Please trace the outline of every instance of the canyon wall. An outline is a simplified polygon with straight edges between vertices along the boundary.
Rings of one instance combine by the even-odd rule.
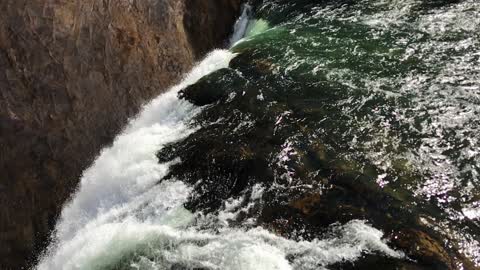
[[[0,4],[0,251],[0,269],[21,269],[33,263],[36,255],[48,244],[48,236],[64,203],[75,190],[83,170],[88,167],[102,148],[109,144],[130,118],[138,112],[141,106],[176,82],[201,57],[212,48],[223,46],[240,11],[240,0],[2,0]]]

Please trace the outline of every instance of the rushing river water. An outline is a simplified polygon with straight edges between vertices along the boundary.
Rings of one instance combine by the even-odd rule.
[[[103,150],[91,168],[85,171],[78,192],[66,206],[52,236],[53,242],[41,259],[38,269],[329,269],[480,269],[480,2],[472,0],[337,0],[311,1],[263,0],[246,7],[236,26],[231,49],[214,51],[185,77],[184,81],[148,104],[109,148]]]

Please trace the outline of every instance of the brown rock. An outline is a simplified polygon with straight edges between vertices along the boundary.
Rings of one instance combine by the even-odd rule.
[[[231,12],[233,9],[236,13],[240,13],[239,2],[245,2],[247,1],[231,0],[213,0],[208,1],[204,0],[188,0],[184,2],[186,6],[185,10],[184,23],[188,33],[189,41],[192,43],[195,55],[202,55],[209,51],[213,47],[217,47],[222,44],[217,43],[220,39],[226,42],[224,33],[230,32],[234,21],[232,19]],[[214,31],[198,31],[198,27],[199,23],[205,29],[214,29]]]
[[[301,211],[304,215],[310,215],[315,206],[320,202],[321,198],[321,194],[317,193],[313,194],[310,194],[298,200],[293,200],[295,201],[290,202],[290,206],[296,209]]]
[[[214,1],[192,0],[110,1],[88,0],[5,0],[0,3],[0,141],[0,269],[22,269],[46,244],[48,235],[62,206],[76,187],[81,173],[92,161],[101,148],[111,142],[113,138],[144,103],[157,95],[174,83],[192,66],[193,62],[213,47],[220,47],[228,36],[233,23],[239,12],[241,0],[220,0]]]
[[[443,247],[441,243],[423,231],[412,229],[405,229],[395,234],[392,238],[392,242],[407,253],[408,256],[426,265],[428,265],[437,269],[456,269],[453,259]]]

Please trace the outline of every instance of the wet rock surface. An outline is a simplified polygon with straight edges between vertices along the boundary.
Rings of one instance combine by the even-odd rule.
[[[82,171],[90,164],[103,146],[108,145],[130,118],[135,115],[143,104],[162,92],[179,79],[181,75],[209,50],[223,45],[240,10],[240,1],[233,0],[205,1],[172,1],[166,0],[144,1],[96,1],[7,0],[0,3],[0,218],[0,269],[20,269],[30,263],[47,243],[48,232],[52,229],[63,204],[75,189]]]
[[[332,224],[344,224],[354,219],[367,220],[375,227],[382,229],[391,246],[406,253],[404,259],[390,258],[375,254],[366,254],[356,263],[346,262],[333,265],[331,269],[371,269],[381,267],[387,269],[475,269],[475,265],[461,253],[459,244],[445,234],[430,226],[428,220],[443,220],[445,216],[435,203],[421,201],[406,190],[383,188],[376,183],[380,170],[366,160],[348,160],[345,154],[349,152],[347,138],[340,136],[346,116],[334,106],[334,100],[342,98],[340,91],[333,91],[334,87],[340,86],[291,77],[275,70],[274,65],[247,49],[231,62],[231,68],[218,71],[182,91],[178,96],[205,108],[196,118],[194,125],[200,128],[186,139],[162,149],[158,154],[159,162],[165,162],[180,158],[181,163],[172,166],[170,174],[166,178],[181,179],[196,188],[186,207],[193,212],[215,213],[221,209],[228,198],[250,198],[255,185],[261,185],[265,190],[258,202],[244,199],[238,208],[240,212],[230,222],[232,226],[261,226],[288,238],[312,240],[325,233]],[[468,228],[474,236],[478,232],[478,225],[469,221],[450,221],[452,226]],[[247,222],[251,217],[255,217],[255,225]],[[414,173],[403,173],[409,177],[416,177]],[[249,202],[255,205],[242,210]]]
[[[258,27],[268,26],[266,31],[248,38],[233,49],[240,55],[231,62],[230,68],[216,72],[180,93],[180,97],[205,108],[192,124],[199,129],[185,140],[162,149],[158,155],[160,163],[180,158],[182,163],[173,166],[169,177],[186,181],[194,187],[195,191],[186,206],[189,210],[223,214],[232,202],[239,203],[230,213],[235,213],[228,224],[242,228],[259,225],[280,235],[297,240],[312,239],[328,234],[328,228],[337,223],[344,224],[355,219],[366,220],[374,227],[382,230],[389,245],[405,254],[403,259],[389,257],[384,254],[365,254],[356,262],[344,262],[329,266],[333,269],[478,269],[480,261],[478,202],[478,120],[477,75],[478,33],[464,25],[478,25],[470,19],[472,14],[478,14],[480,6],[474,1],[407,1],[401,4],[388,1],[299,1],[267,0],[257,6]],[[263,192],[260,199],[251,199],[261,185]]]

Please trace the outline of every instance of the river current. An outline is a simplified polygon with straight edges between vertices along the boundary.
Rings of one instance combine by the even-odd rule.
[[[113,145],[103,150],[90,168],[85,171],[77,192],[65,206],[52,237],[52,243],[42,256],[36,268],[40,270],[73,269],[431,269],[480,269],[480,2],[473,0],[339,0],[311,1],[263,0],[248,4],[235,27],[230,49],[213,51],[188,74],[182,82],[150,102],[116,139]]]

